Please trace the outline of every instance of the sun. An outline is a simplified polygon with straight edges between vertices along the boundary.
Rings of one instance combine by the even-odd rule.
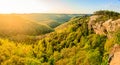
[[[48,12],[50,8],[49,5],[48,5],[41,1],[35,0],[0,0],[0,13],[27,13],[40,12]]]

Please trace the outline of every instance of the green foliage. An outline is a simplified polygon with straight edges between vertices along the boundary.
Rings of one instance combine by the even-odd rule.
[[[28,44],[34,43],[37,39],[36,38],[38,35],[43,35],[47,33],[53,32],[55,27],[57,27],[59,25],[64,23],[70,19],[71,17],[80,15],[82,14],[40,14],[36,13],[38,14],[0,14],[0,37],[5,38],[7,37],[8,38],[13,41],[22,42],[24,42]],[[32,37],[33,37],[35,38],[31,38]],[[32,43],[29,43],[30,42]]]
[[[55,65],[54,58],[50,58],[49,63],[49,65]]]
[[[95,15],[102,15],[115,16],[119,16],[120,14],[117,12],[106,10],[102,10],[94,12]]]
[[[104,35],[100,35],[96,34],[88,29],[88,26],[89,16],[80,16],[72,18],[69,22],[67,22],[66,26],[44,36],[39,40],[38,39],[36,43],[36,41],[31,44],[26,44],[27,43],[27,39],[24,43],[15,42],[8,40],[4,39],[0,39],[0,64],[3,65],[107,65],[107,60],[110,49],[115,42],[116,42],[120,42],[119,33],[116,33],[115,35],[115,41],[114,40],[114,39],[109,39]],[[108,19],[103,17],[105,21],[106,19]],[[29,43],[32,42],[28,40]],[[106,14],[107,12],[103,13]],[[112,14],[113,16],[113,13]]]
[[[117,44],[120,44],[120,30],[118,30],[117,32],[116,30],[115,36],[115,40]]]
[[[82,65],[94,65],[92,64],[96,65],[100,65],[102,62],[102,57],[104,54],[104,45],[106,41],[106,36],[102,35],[98,35],[93,33],[90,34],[88,28],[87,21],[85,21],[89,18],[87,17],[78,18],[80,17],[76,18],[72,18],[75,20],[69,20],[71,21],[67,24],[69,25],[66,27],[70,29],[63,29],[63,31],[61,32],[57,32],[57,31],[50,34],[45,38],[39,41],[40,45],[39,43],[40,46],[36,45],[38,46],[38,48],[44,49],[40,52],[47,54],[46,60],[47,58],[48,60],[49,61],[45,61],[42,63],[47,62],[49,63],[47,64],[53,64],[62,65],[60,64],[71,65],[79,64]]]
[[[92,50],[88,51],[87,55],[84,61],[84,64],[91,65],[100,65],[101,63],[102,58],[101,57],[103,56],[101,56],[99,51],[97,50]]]
[[[105,51],[110,51],[110,50],[115,43],[116,43],[114,38],[110,38],[112,39],[108,39],[105,44],[104,47]]]
[[[106,10],[102,10],[94,12],[94,15],[103,15],[102,19],[103,18],[113,19],[114,20],[119,18],[120,14],[120,13],[112,11]]]
[[[5,39],[0,39],[0,44],[1,42],[0,49],[0,65],[40,65],[41,63],[38,59],[34,58],[33,54],[33,50],[32,49],[34,48],[30,47],[33,45],[27,45],[20,43],[15,43]]]

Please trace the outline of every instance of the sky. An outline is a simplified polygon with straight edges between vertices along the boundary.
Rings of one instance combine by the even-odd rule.
[[[79,13],[85,14],[83,13],[87,14],[90,14],[98,10],[110,10],[118,12],[120,12],[120,0],[0,0],[0,13],[66,13],[77,14],[75,13],[81,14]]]

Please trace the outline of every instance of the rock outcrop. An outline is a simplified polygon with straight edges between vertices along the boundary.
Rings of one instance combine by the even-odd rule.
[[[109,60],[108,58],[109,63],[108,61],[109,65],[120,65],[120,45],[119,44],[115,44],[111,51],[109,55]]]
[[[112,33],[116,31],[116,30],[120,28],[120,19],[114,20],[110,19],[106,21],[98,21],[96,20],[102,16],[96,15],[93,16],[92,17],[91,15],[90,20],[88,24],[88,28],[91,29],[93,29],[96,34],[104,35],[108,36],[108,38],[112,37]]]
[[[97,34],[101,35],[105,35],[109,38],[112,38],[113,37],[113,33],[117,31],[119,28],[120,30],[120,19],[116,19],[116,20],[109,19],[105,21],[100,18],[103,16],[97,15],[93,15],[95,16],[91,16],[88,24],[88,28],[92,30]],[[109,54],[108,63],[108,65],[120,65],[120,45],[119,44],[115,44]]]

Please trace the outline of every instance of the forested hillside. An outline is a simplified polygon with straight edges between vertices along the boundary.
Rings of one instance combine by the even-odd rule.
[[[48,13],[41,14],[37,13],[32,13],[34,14],[15,14],[18,16],[31,21],[37,21],[39,23],[50,26],[52,28],[54,28],[63,23],[66,22],[71,18],[77,16],[82,16],[86,14],[48,14],[50,13],[46,14]]]
[[[111,47],[115,44],[119,44],[120,40],[119,22],[120,14],[112,11],[106,11],[106,10],[104,11],[98,11],[93,14],[94,15],[88,16],[79,16],[71,18],[68,22],[56,28],[55,31],[48,34],[44,37],[40,39],[35,42],[33,42],[30,44],[28,44],[24,42],[14,42],[7,39],[0,39],[0,64],[3,65],[108,65],[108,57]],[[108,22],[109,18],[113,20],[109,22],[114,22],[110,24],[108,24],[108,27],[104,27],[104,23]],[[109,25],[112,25],[112,28],[109,28]],[[114,26],[116,26],[114,31]],[[117,24],[113,23],[116,22]],[[102,14],[100,13],[102,12]],[[111,33],[112,31],[112,35]]]
[[[8,38],[15,41],[25,41],[29,40],[28,42],[32,40],[30,39],[32,39],[36,40],[33,38],[36,38],[36,36],[40,36],[48,33],[53,32],[55,27],[66,22],[72,17],[80,15],[81,14],[39,14],[35,13],[37,14],[0,14],[0,37],[5,38],[7,37]]]
[[[12,15],[0,15],[0,36],[9,36],[20,35],[18,34],[23,35],[21,34],[26,35],[38,35],[42,34],[47,33],[53,30],[53,29],[46,25],[40,24],[38,24],[35,20],[33,21],[27,20],[18,16],[14,15],[10,14]]]

